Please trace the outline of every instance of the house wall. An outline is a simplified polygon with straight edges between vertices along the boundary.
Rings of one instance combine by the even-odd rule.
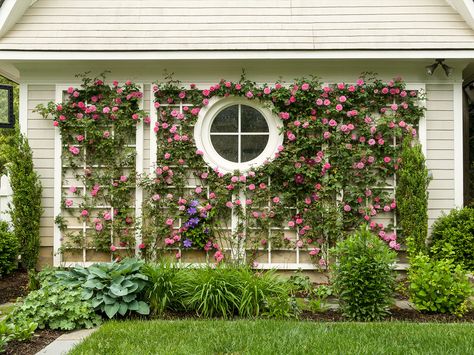
[[[138,83],[144,83],[144,108],[149,109],[152,96],[151,83],[156,80],[163,80],[163,71],[166,67],[168,73],[174,72],[176,78],[185,82],[206,85],[217,82],[221,78],[238,81],[242,68],[246,69],[247,77],[258,82],[273,82],[279,79],[290,81],[294,78],[314,74],[320,77],[322,82],[354,81],[362,71],[376,71],[382,79],[387,80],[400,75],[414,87],[426,87],[426,142],[427,164],[433,176],[429,189],[429,220],[430,224],[444,212],[459,204],[456,198],[462,185],[458,186],[457,174],[462,174],[462,170],[455,173],[456,160],[455,155],[460,153],[456,145],[457,134],[455,121],[463,117],[456,117],[456,90],[462,85],[459,76],[447,79],[438,71],[434,77],[427,77],[424,71],[424,65],[432,63],[424,61],[366,61],[267,61],[263,62],[253,61],[204,61],[120,63],[115,62],[65,63],[50,62],[16,63],[21,72],[23,93],[27,98],[20,109],[20,119],[23,123],[22,129],[26,131],[33,151],[34,163],[43,184],[43,206],[45,211],[41,221],[41,245],[40,264],[52,264],[54,220],[54,128],[50,120],[46,120],[33,111],[38,104],[55,100],[56,86],[77,83],[74,74],[91,70],[95,73],[99,73],[106,69],[111,69],[113,73],[108,75],[109,79],[123,81],[131,79]],[[148,171],[150,163],[150,128],[145,126],[143,143],[144,171]],[[461,67],[463,63],[453,63]]]
[[[444,0],[332,0],[317,1],[307,0],[242,0],[238,1],[220,0],[205,1],[185,0],[162,1],[94,0],[37,0],[10,31],[0,41],[0,49],[17,50],[165,50],[282,49],[434,49],[474,48],[474,32],[459,14]]]

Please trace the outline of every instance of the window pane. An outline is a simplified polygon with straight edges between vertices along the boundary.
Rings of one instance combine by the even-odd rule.
[[[232,162],[238,162],[238,135],[211,135],[211,142],[213,146],[217,153],[225,159]]]
[[[8,123],[9,121],[9,117],[8,112],[9,108],[8,101],[9,103],[8,96],[8,90],[4,89],[0,89],[0,123]]]
[[[217,114],[211,126],[211,132],[226,132],[233,133],[238,131],[238,105],[235,105],[228,107],[223,110]]]
[[[249,106],[241,105],[241,132],[268,132],[269,130],[268,125],[265,119],[261,113],[257,110]]]
[[[251,160],[259,156],[265,149],[269,139],[269,135],[241,135],[241,162],[246,162]]]

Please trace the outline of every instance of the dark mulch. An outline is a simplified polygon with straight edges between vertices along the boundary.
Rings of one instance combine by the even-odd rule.
[[[27,272],[21,271],[16,271],[11,274],[0,278],[0,304],[10,302],[14,302],[18,296],[19,297],[25,296],[28,292],[28,276]]]
[[[36,331],[30,341],[21,342],[17,341],[12,341],[8,343],[6,350],[5,355],[34,355],[45,347],[52,342],[61,335],[66,332],[63,331],[45,329]]]
[[[415,310],[397,309],[391,309],[391,315],[384,321],[403,321],[419,323],[424,323],[428,322],[437,323],[470,322],[474,322],[474,310],[467,313],[461,318],[454,315],[444,314],[432,314],[420,313]],[[321,313],[314,313],[305,311],[300,315],[300,319],[304,320],[320,322],[336,322],[347,321],[340,312],[333,310],[329,310]]]

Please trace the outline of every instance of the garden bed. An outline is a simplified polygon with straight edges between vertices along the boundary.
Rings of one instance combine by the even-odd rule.
[[[13,302],[19,297],[25,296],[28,292],[28,273],[21,271],[16,271],[11,274],[4,277],[0,279],[0,304],[11,302]]]
[[[38,330],[29,341],[11,341],[7,346],[6,350],[4,354],[7,355],[33,355],[41,350],[51,343],[61,335],[65,333],[64,331],[46,329],[42,330]]]

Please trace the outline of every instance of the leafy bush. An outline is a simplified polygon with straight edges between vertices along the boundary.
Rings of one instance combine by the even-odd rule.
[[[309,301],[309,307],[311,311],[316,312],[322,312],[326,311],[328,307],[327,300],[332,294],[332,289],[330,286],[326,285],[321,285],[314,289],[314,290],[312,298]]]
[[[148,277],[149,285],[146,290],[146,296],[150,305],[151,313],[156,314],[161,314],[168,309],[179,309],[181,308],[178,301],[181,297],[179,295],[179,285],[182,278],[179,274],[187,270],[178,268],[175,263],[161,263],[159,264],[145,264],[141,271]]]
[[[449,214],[441,217],[433,224],[431,236],[430,249],[430,255],[437,259],[442,259],[446,256],[439,252],[448,242],[453,248],[454,254],[449,257],[456,263],[462,264],[468,270],[474,271],[474,208],[470,207],[466,207],[461,209],[452,209]]]
[[[456,265],[452,258],[453,254],[451,247],[447,244],[442,252],[448,257],[440,260],[430,259],[428,255],[421,254],[411,259],[411,263],[408,275],[410,298],[416,309],[420,311],[446,313],[456,314],[460,316],[466,311],[467,301],[469,297],[473,292],[472,287],[465,272],[460,265]]]
[[[13,192],[12,199],[12,205],[10,213],[15,235],[20,243],[20,249],[21,263],[23,267],[29,270],[35,268],[37,263],[40,245],[40,218],[43,212],[41,204],[42,188],[38,175],[34,170],[32,156],[32,152],[26,138],[18,132],[14,143],[8,150],[8,174]]]
[[[33,322],[28,322],[22,321],[15,324],[11,322],[7,322],[4,320],[0,322],[0,353],[4,351],[8,342],[14,340],[22,341],[30,339],[34,332],[37,328],[37,323]]]
[[[339,297],[342,311],[347,318],[358,321],[370,321],[383,319],[388,313],[388,309],[392,302],[392,297],[394,290],[395,278],[392,266],[396,259],[396,254],[387,247],[381,240],[366,229],[362,228],[346,240],[338,243],[334,250],[334,254],[338,261],[334,264],[333,275],[333,289]]]
[[[90,301],[85,301],[81,299],[83,291],[81,287],[69,287],[56,283],[44,283],[40,289],[29,293],[27,297],[22,302],[18,303],[13,311],[7,316],[7,321],[16,324],[21,324],[27,322],[33,322],[37,324],[40,329],[46,328],[68,330],[83,328],[91,328],[101,323],[101,318],[95,313]]]
[[[17,268],[18,257],[18,253],[19,245],[18,240],[15,235],[8,230],[8,223],[0,220],[0,277],[6,275],[10,273]]]
[[[413,140],[407,136],[403,142],[400,167],[397,174],[398,178],[396,191],[397,209],[399,217],[399,223],[402,229],[410,255],[416,255],[417,253],[426,249],[425,243],[428,233],[428,194],[427,189],[430,180],[426,166],[421,144],[417,142],[413,145]]]
[[[307,295],[311,294],[314,290],[314,288],[313,284],[310,279],[308,275],[303,275],[301,271],[297,271],[292,275],[291,275],[287,282],[290,288],[291,293],[294,294],[300,293],[301,294]]]
[[[144,261],[130,258],[119,262],[95,264],[87,268],[78,266],[68,271],[61,271],[57,273],[59,277],[65,285],[80,285],[84,288],[83,297],[84,301],[89,299],[94,309],[104,312],[110,319],[118,314],[124,316],[128,313],[135,312],[144,315],[150,314],[150,309],[148,304],[139,299],[148,279],[140,270],[144,263]]]

